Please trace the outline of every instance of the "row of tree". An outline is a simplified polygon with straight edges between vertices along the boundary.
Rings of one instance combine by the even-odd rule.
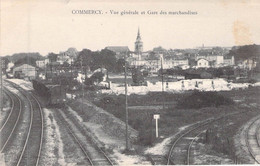
[[[92,51],[88,49],[83,49],[83,50],[79,52],[77,56],[73,59],[76,60],[72,63],[72,66],[78,68],[82,66],[85,69],[89,69],[92,71],[93,71],[99,68],[105,68],[110,72],[123,72],[124,68],[125,60],[123,59],[116,59],[115,53],[114,52],[107,49],[103,49],[100,51]],[[56,62],[59,55],[54,53],[49,53],[48,56],[50,62]],[[63,66],[66,67],[70,66],[71,64],[69,64],[66,62],[64,62]]]
[[[227,55],[228,56],[234,56],[236,62],[240,60],[245,60],[250,58],[251,59],[259,63],[260,61],[260,45],[255,45],[256,44],[252,45],[247,45],[238,47],[236,46],[232,47],[232,48]]]

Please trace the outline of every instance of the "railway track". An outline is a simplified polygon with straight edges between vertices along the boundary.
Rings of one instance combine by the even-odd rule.
[[[190,162],[191,158],[191,151],[193,143],[198,139],[200,135],[201,135],[206,131],[204,130],[200,132],[192,139],[192,140],[189,145],[187,153],[187,165],[190,165],[191,161]]]
[[[182,134],[176,139],[171,147],[168,157],[167,164],[168,165],[172,163],[175,164],[179,164],[184,165],[188,164],[188,163],[187,159],[189,158],[188,155],[189,151],[188,150],[192,141],[194,140],[194,136],[196,136],[202,131],[200,130],[204,131],[214,120],[213,119],[209,119],[209,120],[203,122],[194,127]],[[174,152],[175,149],[175,154]]]
[[[239,111],[241,112],[237,112],[224,115],[214,118],[209,119],[202,122],[185,131],[177,137],[171,146],[168,156],[167,165],[171,164],[173,165],[178,164],[183,165],[187,165],[191,163],[190,161],[191,159],[191,152],[192,146],[196,139],[211,125],[215,122],[225,117],[237,114],[244,113],[244,111]]]
[[[12,102],[12,106],[10,111],[9,114],[5,120],[5,122],[1,125],[0,132],[1,141],[0,148],[0,153],[2,153],[5,149],[7,145],[7,144],[11,142],[11,139],[18,125],[17,125],[21,117],[22,107],[22,103],[19,97],[16,95],[12,93],[7,89],[4,89],[5,93],[10,97]]]
[[[77,120],[76,120],[71,117],[66,116],[66,114],[60,110],[57,110],[59,120],[61,121],[63,125],[69,132],[69,133],[75,141],[75,142],[81,150],[82,152],[85,156],[86,160],[86,164],[94,166],[99,165],[103,166],[104,165],[114,165],[115,162],[111,160],[107,154],[103,151],[103,149],[98,146],[97,145],[88,135],[89,135],[82,127]]]
[[[21,151],[18,157],[17,161],[15,165],[33,165],[37,166],[39,164],[39,160],[41,153],[42,144],[43,136],[43,115],[41,106],[39,102],[35,97],[33,94],[30,94],[21,88],[12,83],[8,81],[5,82],[7,82],[13,87],[16,89],[26,97],[28,102],[29,102],[30,108],[30,114],[29,125],[24,143]]]
[[[10,117],[13,111],[14,107],[14,101],[12,97],[10,96],[9,92],[6,91],[8,90],[3,89],[4,94],[6,95],[11,103],[10,105],[11,105],[10,109],[8,109],[8,113],[5,114],[4,117],[1,118],[3,118],[0,123],[0,131],[2,130],[8,121],[8,120]]]
[[[256,117],[258,118],[254,119],[246,129],[246,133],[245,131],[246,137],[245,136],[246,140],[245,138],[247,148],[249,152],[249,154],[253,160],[254,160],[256,164],[260,164],[260,142],[259,138],[260,138],[259,132],[260,126],[260,117]]]

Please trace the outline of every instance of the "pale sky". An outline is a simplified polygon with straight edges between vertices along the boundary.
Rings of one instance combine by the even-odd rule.
[[[84,47],[93,50],[100,50],[107,46],[128,46],[130,50],[134,50],[134,43],[136,38],[138,27],[140,27],[141,36],[144,44],[144,51],[149,50],[157,46],[161,46],[167,49],[184,48],[194,48],[202,45],[209,46],[229,46],[249,44],[260,44],[260,0],[198,0],[195,2],[192,0],[186,0],[158,1],[152,0],[144,1],[140,0],[128,1],[115,1],[63,0],[49,1],[43,0],[1,0],[1,25],[0,48],[0,55],[3,56],[21,52],[38,52],[44,56],[51,52],[59,53],[61,51],[65,51],[70,47],[74,47],[80,52]],[[103,15],[79,14],[72,14],[72,10],[102,10]],[[197,12],[197,15],[160,15],[161,10],[168,12],[190,11]],[[127,15],[121,16],[120,13],[125,10],[138,11],[139,15]],[[119,11],[119,15],[111,15],[109,10]],[[150,15],[146,12],[150,11],[157,11],[159,15]],[[144,11],[144,15],[140,14]]]

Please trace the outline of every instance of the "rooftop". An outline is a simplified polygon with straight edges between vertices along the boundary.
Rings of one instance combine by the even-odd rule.
[[[129,46],[108,46],[104,48],[115,52],[121,52],[121,53],[130,51],[128,47]]]

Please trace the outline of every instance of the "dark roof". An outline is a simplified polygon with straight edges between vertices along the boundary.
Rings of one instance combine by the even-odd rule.
[[[109,47],[105,47],[105,49],[111,50],[111,51],[123,53],[124,52],[129,52],[130,51],[128,47],[129,46],[107,46]]]
[[[174,57],[173,60],[188,60],[188,58],[184,57]]]
[[[203,59],[209,62],[210,61],[204,58],[200,58],[196,61],[198,61],[202,59]]]
[[[23,64],[15,65],[12,67],[13,69],[24,65],[33,66],[31,67],[37,68],[35,66],[30,64],[24,63]]]

